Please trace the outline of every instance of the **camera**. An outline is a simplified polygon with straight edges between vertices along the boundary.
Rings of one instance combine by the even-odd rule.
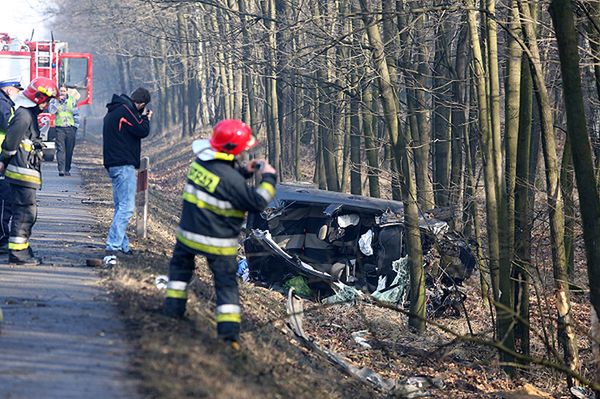
[[[256,172],[260,171],[264,168],[265,164],[265,162],[263,161],[257,161],[254,165],[254,171]]]

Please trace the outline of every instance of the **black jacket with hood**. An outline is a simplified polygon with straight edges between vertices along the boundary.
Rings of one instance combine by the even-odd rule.
[[[103,150],[104,160],[103,164],[107,168],[115,166],[133,165],[137,170],[140,166],[141,144],[141,139],[147,137],[150,132],[150,123],[146,115],[141,115],[129,97],[125,94],[119,95],[113,94],[112,100],[107,106],[108,112],[104,118],[103,127]]]

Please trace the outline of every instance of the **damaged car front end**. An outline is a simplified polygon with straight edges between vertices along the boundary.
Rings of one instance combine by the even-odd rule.
[[[308,288],[305,296],[323,297],[338,291],[340,286],[348,286],[365,293],[389,294],[383,296],[386,300],[401,303],[406,297],[409,275],[406,271],[406,245],[403,215],[403,206],[401,202],[319,190],[308,187],[280,184],[275,199],[264,212],[248,214],[244,247],[250,271],[251,279],[276,288],[284,288],[287,282],[300,276]],[[457,287],[472,274],[475,266],[475,259],[467,243],[448,227],[446,222],[425,216],[419,219],[428,285],[430,289],[448,291],[449,287]],[[397,295],[389,296],[390,290],[396,290]]]

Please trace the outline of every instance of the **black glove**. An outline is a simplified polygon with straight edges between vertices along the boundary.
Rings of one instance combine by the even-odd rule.
[[[46,146],[43,142],[39,141],[34,141],[32,145],[35,150],[44,150],[42,149],[47,147]]]

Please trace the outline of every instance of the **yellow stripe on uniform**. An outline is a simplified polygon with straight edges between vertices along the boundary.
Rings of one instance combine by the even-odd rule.
[[[187,297],[187,291],[184,290],[184,291],[173,289],[167,289],[166,296],[168,298],[186,299]]]
[[[21,243],[17,243],[9,242],[8,245],[8,249],[17,251],[24,250],[28,248],[29,248],[29,242]]]
[[[194,249],[210,254],[216,255],[229,256],[233,256],[237,255],[237,245],[234,247],[223,247],[213,246],[196,242],[186,238],[179,232],[177,235],[177,240],[188,247]]]
[[[276,191],[274,186],[271,183],[264,181],[260,183],[260,184],[256,190],[256,191],[260,196],[264,198],[266,202],[270,202],[275,196]]]
[[[37,177],[20,174],[9,170],[5,170],[5,176],[12,179],[17,180],[28,182],[36,184],[41,184],[41,178]]]
[[[240,210],[232,209],[221,209],[213,205],[211,205],[201,200],[192,194],[184,191],[183,195],[183,199],[188,202],[196,205],[197,207],[205,209],[219,215],[227,217],[233,217],[243,219],[245,216],[245,212]]]
[[[240,323],[241,323],[241,315],[238,313],[222,313],[216,315],[216,319],[217,323],[227,322]]]

